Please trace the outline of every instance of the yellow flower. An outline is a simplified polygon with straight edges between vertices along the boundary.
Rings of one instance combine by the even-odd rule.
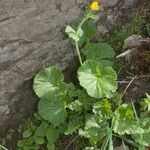
[[[90,9],[93,11],[98,11],[100,8],[100,3],[97,1],[93,1],[90,5]]]

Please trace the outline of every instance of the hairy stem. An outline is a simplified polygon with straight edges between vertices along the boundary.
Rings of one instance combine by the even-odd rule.
[[[76,40],[75,45],[76,49],[79,60],[79,61],[82,66],[82,61],[81,54],[80,54],[78,42]]]
[[[78,31],[82,26],[84,23],[88,18],[86,17],[84,17],[81,21],[78,26],[77,31],[78,33]]]
[[[83,61],[82,63],[81,53],[80,55],[79,45],[77,41],[75,41],[75,45],[77,53],[79,60],[79,61],[82,66]],[[85,22],[85,21],[89,19],[90,18],[86,16],[86,17],[83,18],[79,24],[77,28],[77,32],[76,30],[77,34],[78,32],[82,26]]]
[[[105,139],[101,148],[101,150],[106,150],[109,140],[110,136],[108,132],[107,135]]]

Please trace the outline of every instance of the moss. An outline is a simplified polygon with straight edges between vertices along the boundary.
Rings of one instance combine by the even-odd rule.
[[[134,14],[131,20],[127,23],[118,29],[115,30],[111,32],[107,38],[106,37],[105,42],[109,43],[116,51],[120,51],[122,48],[124,40],[129,36],[133,35],[134,34],[142,35],[146,36],[148,35],[150,31],[149,32],[150,28],[149,30],[150,25],[147,23],[146,19],[141,16],[137,14]]]

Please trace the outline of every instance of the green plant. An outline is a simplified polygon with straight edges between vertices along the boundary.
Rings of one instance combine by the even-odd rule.
[[[80,64],[77,74],[79,80],[80,88],[75,87],[73,83],[65,83],[64,78],[60,70],[54,66],[43,69],[38,73],[34,79],[33,87],[36,94],[40,99],[38,106],[39,119],[41,123],[38,127],[33,125],[28,129],[23,132],[23,140],[18,141],[18,147],[22,150],[30,149],[35,150],[40,148],[40,146],[47,147],[48,150],[52,150],[56,149],[58,139],[60,134],[71,135],[77,134],[89,140],[89,145],[81,149],[88,150],[100,150],[113,149],[113,137],[117,137],[136,148],[141,150],[150,145],[150,142],[146,139],[150,139],[150,119],[148,115],[149,111],[149,96],[147,93],[147,97],[141,104],[141,112],[140,116],[137,115],[134,104],[131,105],[122,103],[122,95],[120,95],[116,92],[117,88],[117,74],[113,67],[113,61],[115,54],[114,50],[107,43],[91,43],[90,38],[94,35],[85,33],[84,24],[92,20],[97,20],[98,16],[91,10],[87,8],[85,15],[79,24],[76,29],[70,26],[67,26],[65,31],[74,43]],[[127,138],[126,135],[131,135],[132,138]],[[85,42],[80,42],[81,40]]]
[[[123,44],[125,39],[130,36],[134,34],[146,36],[149,35],[149,24],[144,17],[140,16],[137,12],[136,14],[133,14],[132,17],[129,22],[125,23],[124,25],[117,29],[113,30],[107,38],[105,38],[105,42],[106,40],[115,50],[116,51],[121,51],[122,49]]]
[[[2,138],[0,138],[0,150],[8,150],[7,147],[8,146],[4,146],[7,145],[7,143],[9,143],[12,139],[12,137],[14,133],[14,129],[10,129],[6,132],[8,133]]]

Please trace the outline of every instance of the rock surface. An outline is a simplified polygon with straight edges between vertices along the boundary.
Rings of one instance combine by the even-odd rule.
[[[30,0],[0,0],[0,123],[1,133],[3,128],[8,128],[14,124],[15,124],[24,116],[33,110],[35,110],[36,103],[37,103],[34,95],[31,91],[32,87],[32,82],[26,82],[29,80],[43,67],[53,65],[57,65],[60,69],[65,69],[68,64],[73,58],[74,54],[72,49],[63,31],[65,25],[70,23],[78,19],[81,13],[81,9],[79,6],[79,4],[84,1],[68,0],[56,0],[58,1],[50,0],[38,1]]]
[[[138,35],[131,35],[133,36],[129,36],[126,40],[125,38],[123,48],[127,49],[125,48],[129,48],[133,47],[138,46],[142,43],[142,38],[143,40],[142,36]]]
[[[124,146],[123,144],[119,147],[114,148],[114,150],[125,150],[123,149],[128,150],[130,149],[126,146]]]
[[[35,95],[32,90],[32,79],[37,72],[43,67],[46,67],[52,65],[56,65],[63,70],[65,69],[72,60],[74,56],[72,48],[64,33],[64,27],[74,21],[81,17],[81,4],[89,1],[87,0],[56,0],[58,1],[50,0],[18,0],[0,0],[0,130],[0,135],[7,130],[7,129],[16,125],[26,116],[30,114],[35,111],[37,103],[37,99]],[[100,30],[104,28],[107,33],[107,26],[112,26],[112,24],[116,25],[116,20],[121,11],[108,9],[106,12],[100,13],[101,17],[106,19],[100,26]],[[115,7],[120,1],[118,0],[101,0],[105,8]],[[116,14],[110,12],[118,12]]]

